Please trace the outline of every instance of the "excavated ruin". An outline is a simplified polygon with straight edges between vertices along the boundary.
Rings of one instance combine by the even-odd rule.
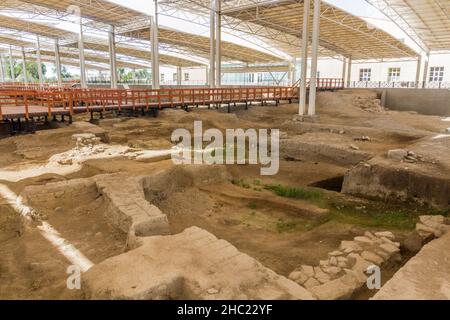
[[[0,143],[0,242],[0,294],[2,298],[75,299],[334,299],[450,298],[449,284],[440,280],[448,275],[446,250],[441,249],[448,245],[450,186],[449,137],[441,132],[446,124],[439,117],[415,115],[381,109],[376,94],[344,92],[319,94],[319,118],[313,123],[293,118],[297,105],[254,107],[231,114],[219,113],[215,110],[198,109],[189,113],[179,110],[166,110],[157,118],[106,118],[95,125],[80,121],[30,135],[4,138]],[[261,176],[258,165],[174,165],[170,159],[171,133],[180,126],[192,130],[193,120],[202,120],[204,128],[280,128],[280,171],[274,176]],[[81,267],[82,290],[70,290],[66,288],[67,269],[71,264]],[[383,274],[381,290],[368,290],[365,285],[371,270],[378,266]],[[433,279],[427,283],[424,271],[428,268],[435,269]],[[404,285],[411,288],[406,296],[400,292]]]

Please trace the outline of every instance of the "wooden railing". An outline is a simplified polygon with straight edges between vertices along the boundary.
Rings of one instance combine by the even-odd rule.
[[[133,110],[143,110],[195,106],[206,105],[204,106],[216,105],[258,102],[265,103],[269,101],[277,102],[282,101],[290,101],[298,97],[298,87],[255,87],[223,88],[164,88],[156,90],[150,89],[127,90],[123,89],[84,89],[69,87],[56,87],[38,88],[15,85],[4,86],[0,84],[0,119],[15,117],[23,117],[27,119],[34,116],[61,114],[73,115],[77,113],[115,110],[120,111],[124,109]],[[342,79],[318,79],[318,85],[322,90],[339,89],[343,83]]]

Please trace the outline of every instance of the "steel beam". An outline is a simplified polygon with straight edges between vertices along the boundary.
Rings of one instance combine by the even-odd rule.
[[[152,89],[160,89],[160,83],[159,52],[158,29],[158,5],[157,0],[153,0],[154,10],[154,14],[150,17],[151,31],[151,48],[152,76]]]
[[[26,63],[26,59],[25,48],[23,47],[21,48],[22,58],[22,65],[23,81],[25,86],[28,86],[27,70]]]
[[[343,57],[343,61],[342,74],[342,80],[344,84],[345,87],[346,72],[347,66],[347,58],[345,57]]]
[[[429,52],[426,56],[424,63],[423,78],[423,88],[425,88],[427,87],[428,77],[428,70],[430,55]]]
[[[347,79],[347,87],[350,87],[351,78],[352,64],[352,59],[350,56],[348,59]]]
[[[216,17],[215,34],[216,40],[215,67],[216,71],[215,80],[215,86],[220,88],[221,84],[221,78],[222,74],[221,69],[221,28],[222,21],[221,12],[221,0],[216,0],[216,7],[215,5]]]
[[[299,115],[303,116],[305,114],[306,106],[307,82],[307,76],[308,54],[309,32],[309,18],[310,4],[310,0],[305,0],[304,3],[303,24],[302,35],[302,45],[301,68],[301,73],[299,105]]]
[[[57,82],[59,87],[62,87],[62,81],[63,83],[62,76],[61,62],[60,55],[60,50],[59,43],[58,39],[55,39],[55,45],[54,43],[55,49],[55,66],[56,70]]]
[[[80,80],[81,88],[87,88],[86,73],[85,63],[84,50],[83,28],[83,24],[82,19],[80,16],[79,25],[80,28],[78,45],[79,49],[80,70]]]
[[[37,44],[37,49],[36,53],[37,59],[37,64],[39,83],[42,88],[44,83],[44,82],[42,66],[41,54],[40,41],[39,35],[36,36]]]
[[[318,53],[319,42],[320,34],[320,12],[321,0],[314,0],[314,14],[313,19],[312,42],[312,50],[311,73],[309,91],[308,116],[314,116],[316,112],[316,99],[317,77]]]
[[[116,50],[115,31],[115,27],[111,25],[109,28],[108,36],[109,44],[109,50],[110,70],[111,89],[118,89],[117,70]]]
[[[12,47],[10,44],[9,49],[9,55],[10,71],[10,77],[12,82],[15,82],[15,78],[14,67],[13,58]]]
[[[215,11],[216,0],[211,0],[210,5],[210,55],[209,84],[210,88],[214,88],[215,86],[215,75],[216,77],[215,64],[216,60],[215,58],[216,48],[215,35],[215,31],[216,9]]]
[[[5,82],[5,72],[4,67],[3,56],[4,55],[0,54],[0,82]]]
[[[417,65],[415,81],[415,88],[419,88],[420,76],[421,68],[422,56],[419,56],[417,61]]]
[[[177,85],[180,86],[182,85],[182,68],[181,66],[177,66]]]

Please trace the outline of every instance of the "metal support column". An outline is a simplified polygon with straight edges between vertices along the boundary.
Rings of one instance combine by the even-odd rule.
[[[15,80],[14,65],[13,60],[12,47],[10,44],[9,49],[9,57],[10,69],[10,73],[11,81],[14,82],[15,82]]]
[[[293,77],[293,63],[290,61],[288,61],[288,82],[290,86],[292,86],[294,82]]]
[[[62,81],[63,83],[62,76],[61,61],[60,56],[60,52],[59,43],[58,39],[55,39],[55,66],[56,70],[57,82],[59,87],[62,87]]]
[[[294,58],[292,62],[292,76],[291,74],[292,84],[291,83],[292,87],[297,81],[296,76],[296,59]]]
[[[0,82],[5,82],[5,74],[4,67],[3,56],[4,55],[0,54]]]
[[[26,63],[26,58],[25,49],[26,48],[22,47],[22,67],[23,81],[25,86],[28,86],[27,70]]]
[[[215,29],[216,45],[216,49],[215,60],[216,58],[215,66],[216,72],[215,81],[216,87],[220,87],[221,85],[221,79],[222,75],[221,68],[221,23],[222,19],[221,14],[221,1],[223,0],[216,0],[216,7],[215,5],[216,13],[216,24]]]
[[[42,88],[44,84],[43,72],[42,67],[41,52],[40,45],[40,41],[39,34],[36,39],[37,39],[37,53],[36,51],[37,59],[37,66],[38,72],[39,84]]]
[[[151,48],[152,76],[152,89],[160,89],[160,82],[159,59],[159,53],[158,30],[158,7],[157,0],[153,0],[154,12],[150,18],[151,30]]]
[[[177,80],[177,86],[181,86],[182,84],[182,68],[181,66],[177,66],[177,71],[176,76],[177,74],[176,82]]]
[[[80,28],[79,39],[78,44],[79,50],[80,70],[80,80],[81,88],[87,88],[86,73],[85,63],[84,50],[83,29],[83,24],[81,16],[80,18],[79,24]]]
[[[425,58],[423,74],[423,85],[422,83],[423,88],[425,88],[427,87],[428,75],[428,70],[430,55],[428,52]]]
[[[115,33],[115,27],[111,25],[109,28],[108,36],[109,44],[109,48],[110,70],[110,74],[111,88],[114,89],[118,89],[117,70],[116,50]]]
[[[347,87],[350,87],[351,79],[352,63],[352,59],[350,56],[348,59],[347,79]]]
[[[420,76],[421,68],[422,56],[418,56],[417,65],[415,81],[415,88],[419,88]]]
[[[347,66],[347,58],[345,57],[343,57],[343,62],[342,75],[342,79],[344,87],[345,87],[346,72]]]
[[[210,88],[214,88],[216,83],[215,82],[216,71],[215,70],[215,63],[216,61],[215,56],[216,50],[215,31],[216,27],[215,29],[216,10],[215,8],[216,0],[211,0],[210,5],[210,59],[209,80],[209,84]]]
[[[312,51],[311,74],[310,83],[308,111],[308,116],[315,116],[316,100],[317,78],[318,51],[320,32],[320,14],[321,0],[314,0],[314,14],[313,19],[312,42]]]
[[[304,3],[303,27],[302,32],[302,46],[301,69],[301,73],[300,75],[301,79],[300,83],[299,110],[299,115],[303,116],[305,114],[306,106],[307,82],[307,74],[308,56],[309,30],[309,20],[310,4],[310,0],[305,0]]]

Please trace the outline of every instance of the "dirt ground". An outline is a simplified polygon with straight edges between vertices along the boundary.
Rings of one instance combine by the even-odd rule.
[[[316,265],[339,245],[340,241],[351,239],[367,230],[391,230],[401,238],[413,228],[415,217],[429,209],[406,205],[389,204],[343,196],[339,192],[343,176],[353,165],[344,165],[318,158],[308,157],[304,160],[281,159],[279,174],[262,178],[259,174],[260,166],[236,165],[226,167],[232,179],[217,185],[182,189],[163,199],[146,198],[168,216],[172,233],[178,233],[191,226],[201,227],[226,240],[279,274],[286,276],[301,264]],[[348,148],[352,145],[362,151],[375,155],[384,155],[389,149],[404,148],[425,137],[440,133],[449,125],[437,117],[385,110],[372,111],[357,106],[355,100],[372,101],[377,99],[372,91],[346,91],[319,93],[318,117],[313,122],[297,120],[298,104],[252,106],[247,110],[239,109],[230,114],[215,109],[163,110],[158,117],[126,117],[116,118],[111,115],[98,122],[98,127],[107,133],[110,145],[120,145],[139,150],[157,150],[170,149],[173,145],[170,139],[173,130],[180,128],[192,130],[194,120],[203,120],[203,129],[216,128],[221,130],[237,128],[280,128],[283,137],[297,137],[302,141],[333,142]],[[44,239],[36,228],[24,227],[20,217],[0,194],[0,299],[83,299],[79,292],[66,289],[68,261]],[[123,252],[127,236],[107,223],[102,213],[106,208],[103,196],[74,199],[73,206],[60,208],[35,207],[56,230],[95,264]],[[52,156],[72,149],[76,145],[71,135],[82,132],[76,127],[63,123],[56,129],[38,131],[32,135],[5,136],[0,139],[0,170],[17,171],[45,165]],[[26,186],[126,171],[131,176],[148,176],[173,166],[172,161],[142,162],[122,156],[110,159],[95,159],[84,161],[80,169],[68,174],[52,173],[23,178],[18,181],[5,180],[0,174],[0,183],[19,195]],[[319,202],[282,197],[269,188],[276,185],[291,188],[325,187],[323,194]],[[379,214],[396,211],[400,208],[409,213],[398,219],[383,219]],[[370,136],[370,141],[363,141],[362,136]]]

